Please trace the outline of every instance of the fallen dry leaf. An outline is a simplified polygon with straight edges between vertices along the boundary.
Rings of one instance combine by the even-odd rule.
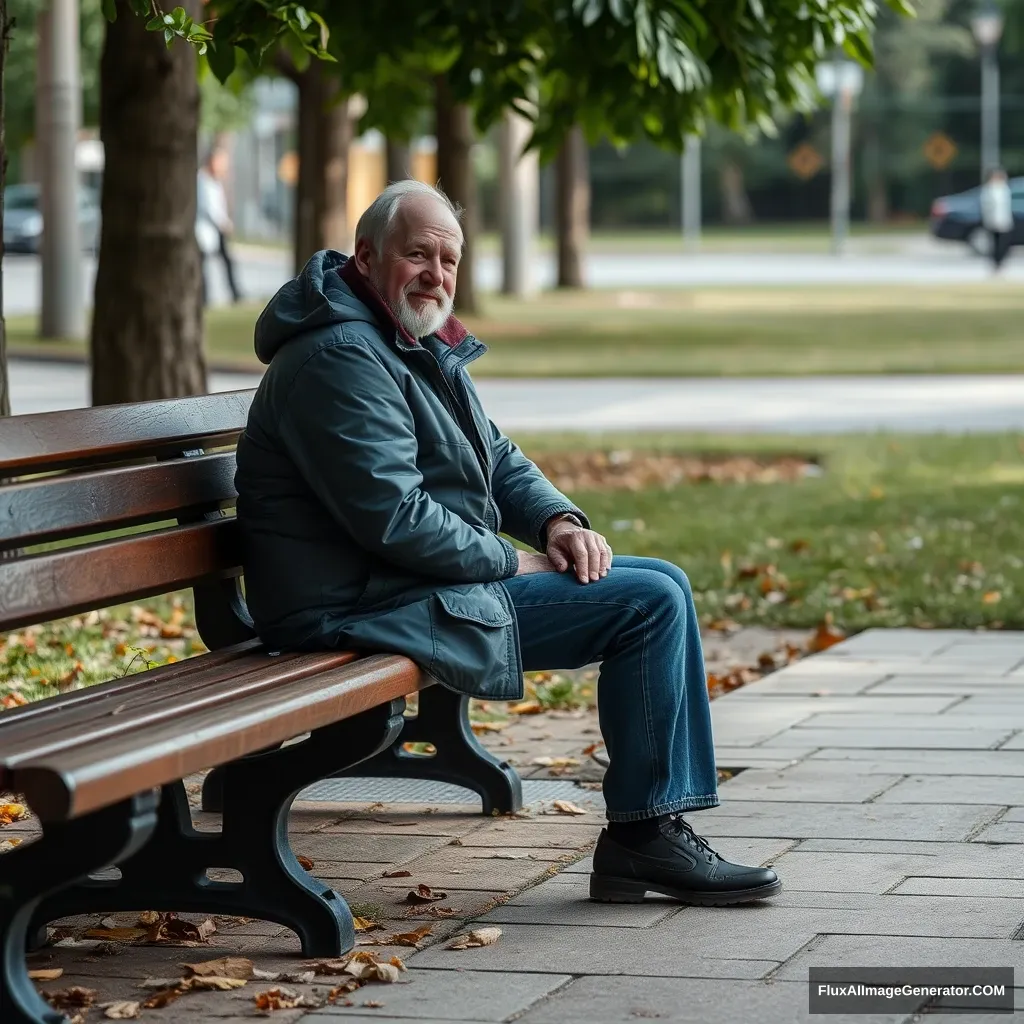
[[[198,925],[178,918],[172,913],[158,914],[156,920],[146,928],[145,942],[149,944],[172,945],[191,947],[208,944],[210,936],[216,932],[216,925],[212,920],[206,919]],[[147,912],[146,919],[151,919],[152,912]]]
[[[362,1007],[369,1008],[381,1008],[385,1005],[383,1002],[375,1000],[368,1000],[361,1003]]]
[[[982,600],[983,604],[990,605],[998,603],[1001,599],[1001,592],[993,590],[994,591],[989,591],[984,594]]]
[[[384,878],[392,878],[411,877],[411,871],[400,869],[398,870],[384,872],[382,876]]]
[[[364,981],[376,981],[384,983],[393,983],[399,980],[400,968],[391,963],[352,962],[346,970],[356,979]]]
[[[147,1009],[160,1009],[166,1007],[180,998],[184,990],[175,985],[172,985],[156,991],[142,1002],[142,1008]]]
[[[277,982],[288,984],[307,984],[312,983],[316,974],[311,970],[296,972],[273,972],[254,968],[251,981]]]
[[[23,840],[20,838],[13,838],[0,841],[0,853],[5,853],[13,849],[17,846],[21,844]]]
[[[552,806],[555,811],[562,814],[573,815],[586,815],[587,811],[570,801],[566,800],[554,800]]]
[[[458,913],[460,909],[450,906],[443,906],[435,904],[412,907],[406,913],[405,917],[430,917],[436,919],[452,917]]]
[[[355,917],[353,920],[354,930],[357,932],[362,932],[377,929],[381,927],[377,922],[361,917]]]
[[[517,715],[531,715],[543,713],[543,708],[539,701],[529,700],[516,703],[509,706],[507,710],[510,714]]]
[[[138,927],[148,928],[158,923],[161,919],[161,914],[156,911],[143,911],[139,916],[137,923]]]
[[[33,981],[53,981],[59,979],[64,973],[63,968],[42,968],[40,969],[30,969],[28,972],[29,979]]]
[[[368,944],[384,946],[407,946],[418,948],[423,939],[432,933],[432,925],[425,925],[410,932],[397,933],[393,935],[364,940],[362,944]]]
[[[360,982],[353,978],[348,980],[333,988],[328,993],[326,998],[327,1004],[335,1004],[342,996],[346,996],[357,990],[361,987]],[[350,1001],[345,1000],[341,1005],[352,1005]]]
[[[844,631],[833,625],[833,619],[831,613],[827,613],[808,642],[807,648],[810,653],[820,653],[832,647],[846,639],[846,635]]]
[[[257,1009],[266,1012],[304,1007],[319,1008],[319,1002],[285,987],[277,987],[255,994],[254,1000]]]
[[[499,721],[490,721],[486,722],[475,722],[471,723],[471,728],[475,734],[482,734],[490,732],[499,732],[503,730],[507,727],[508,723]]]
[[[406,898],[407,902],[419,904],[438,902],[448,898],[448,893],[433,890],[428,886],[421,884],[414,890],[410,890]]]
[[[297,858],[298,862],[303,869],[307,871],[312,871],[315,866],[314,862],[309,858],[303,855],[298,855]]]
[[[494,927],[484,927],[455,937],[445,948],[452,950],[462,950],[487,946],[496,943],[502,934],[502,929]]]
[[[94,1005],[97,994],[95,990],[77,986],[44,994],[44,998],[54,1007],[58,1009],[88,1007]]]
[[[252,977],[254,966],[252,960],[242,957],[223,957],[216,959],[193,964],[185,963],[180,965],[192,976],[206,977],[211,976],[238,979],[248,979]]]
[[[7,825],[24,818],[28,816],[27,808],[23,804],[17,803],[0,804],[0,826]]]
[[[544,767],[568,767],[577,766],[581,763],[577,758],[560,756],[559,757],[545,756],[535,757],[531,762],[532,765]]]
[[[104,1011],[104,1016],[108,1019],[118,1020],[135,1019],[139,1017],[141,1006],[138,1001],[119,1001],[102,1004],[98,1007]]]
[[[247,980],[242,978],[215,976],[193,976],[182,980],[182,986],[185,991],[193,990],[202,991],[228,991],[242,987],[247,984]]]

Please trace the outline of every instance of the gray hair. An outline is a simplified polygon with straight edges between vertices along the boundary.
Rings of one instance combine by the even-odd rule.
[[[452,215],[461,226],[462,208],[451,201],[440,188],[411,178],[392,182],[378,195],[360,217],[355,230],[355,241],[365,238],[371,245],[376,253],[380,254],[394,219],[404,199],[415,196],[428,196],[440,202]]]

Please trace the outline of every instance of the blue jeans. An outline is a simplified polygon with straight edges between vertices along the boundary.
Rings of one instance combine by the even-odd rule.
[[[659,559],[616,556],[606,578],[580,585],[572,572],[531,574],[504,580],[517,612],[524,670],[572,669],[601,661],[598,693],[599,722],[610,760],[603,787],[609,821],[634,821],[679,811],[719,805],[710,713],[698,621],[688,580],[679,567]]]

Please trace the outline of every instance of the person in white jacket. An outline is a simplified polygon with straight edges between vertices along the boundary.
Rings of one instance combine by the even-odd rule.
[[[240,302],[241,294],[237,284],[234,264],[228,245],[233,228],[229,214],[226,193],[222,182],[227,172],[227,154],[223,149],[215,148],[209,152],[198,173],[197,180],[197,213],[195,231],[202,259],[203,304],[207,304],[209,295],[208,268],[210,258],[218,254],[223,258],[228,283],[234,302]]]
[[[981,213],[983,226],[989,233],[991,238],[990,255],[993,262],[994,269],[998,270],[1009,252],[1014,222],[1011,191],[1005,170],[997,168],[991,172],[981,190]]]

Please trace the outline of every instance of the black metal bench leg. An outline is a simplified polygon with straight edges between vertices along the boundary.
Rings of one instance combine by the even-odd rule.
[[[256,917],[281,923],[298,933],[306,956],[336,956],[354,946],[352,915],[342,897],[303,869],[288,846],[287,815],[296,795],[311,782],[328,776],[340,766],[355,763],[394,741],[402,725],[404,700],[397,700],[311,733],[306,739],[229,763],[223,773],[224,814],[221,832],[198,832],[193,826],[183,784],[165,786],[159,825],[152,841],[122,865],[120,879],[92,879],[54,894],[41,905],[35,924],[76,913],[124,910],[155,910]],[[241,873],[241,881],[213,880],[207,876],[210,868],[230,869]]]
[[[454,784],[472,790],[481,796],[484,814],[518,812],[522,806],[522,784],[515,769],[492,754],[480,744],[472,730],[469,718],[469,698],[437,685],[420,692],[418,716],[405,720],[401,734],[391,746],[359,765],[335,772],[335,776],[420,778]],[[431,743],[437,752],[427,756],[410,753],[403,748],[406,743]]]
[[[28,976],[26,953],[37,908],[48,893],[85,875],[129,856],[147,840],[156,826],[156,791],[149,791],[130,800],[66,823],[46,825],[41,840],[28,843],[0,857],[0,1020],[5,1024],[58,1024],[66,1019],[64,1014],[50,1007],[39,994]]]

